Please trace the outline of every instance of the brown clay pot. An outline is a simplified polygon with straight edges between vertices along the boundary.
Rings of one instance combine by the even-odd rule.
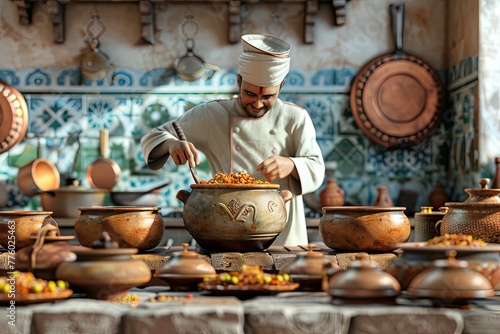
[[[481,239],[486,242],[491,243],[500,243],[500,189],[487,189],[489,179],[484,178],[479,180],[481,187],[480,189],[465,189],[465,191],[470,197],[463,202],[447,202],[445,205],[448,209],[441,222],[440,229],[441,236],[446,233],[451,234],[456,234],[460,233],[468,235],[472,235],[475,239]]]
[[[57,279],[65,280],[72,286],[78,287],[87,292],[88,297],[93,299],[106,300],[118,299],[124,295],[132,288],[149,282],[152,276],[150,268],[142,261],[133,260],[131,255],[138,253],[136,248],[119,248],[103,247],[105,248],[78,250],[73,250],[77,257],[76,261],[72,262],[64,262],[60,264],[56,271],[56,275]]]
[[[404,213],[405,207],[386,207],[364,206],[355,206],[347,207],[343,206],[341,207],[323,207],[324,213],[319,222],[319,231],[321,238],[325,245],[335,250],[344,251],[384,252],[393,250],[397,248],[397,243],[406,242],[410,235],[411,227],[409,219]]]
[[[320,193],[320,201],[322,206],[340,206],[344,205],[345,197],[344,191],[338,186],[338,180],[335,178],[328,178],[326,186]]]
[[[455,259],[467,261],[469,268],[481,273],[489,280],[496,290],[500,290],[500,245],[488,245],[481,247],[453,246],[445,246],[429,245],[418,243],[403,243],[398,245],[403,252],[400,256],[390,262],[385,270],[397,278],[400,283],[403,290],[407,289],[411,281],[420,273],[431,266],[435,260],[446,259],[446,252],[452,250],[456,252]]]
[[[92,243],[100,239],[103,232],[107,232],[111,236],[112,240],[117,242],[121,248],[136,248],[142,251],[148,250],[158,246],[162,239],[164,231],[163,219],[159,212],[159,207],[109,206],[93,206],[88,207],[79,207],[80,213],[76,219],[74,227],[76,236],[81,245],[91,247]]]
[[[33,245],[34,244],[39,230],[44,222],[48,221],[52,222],[51,211],[0,211],[0,245],[6,249],[20,249],[24,247]]]
[[[180,190],[177,195],[178,199],[184,203],[183,216],[186,229],[203,249],[215,251],[256,251],[268,248],[285,227],[287,219],[285,203],[292,198],[292,193],[287,190],[278,191],[279,185],[271,184],[233,185],[191,184],[192,191]]]

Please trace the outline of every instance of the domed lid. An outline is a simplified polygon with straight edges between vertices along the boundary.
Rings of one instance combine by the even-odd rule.
[[[463,260],[456,260],[456,250],[448,250],[446,253],[448,259],[435,260],[432,265],[415,276],[410,283],[407,290],[409,294],[421,297],[436,298],[456,299],[481,298],[493,296],[495,292],[489,280],[482,274],[477,271],[468,268],[468,262]]]
[[[395,277],[379,268],[376,263],[370,261],[367,254],[357,256],[357,260],[353,261],[345,271],[336,271],[329,279],[329,294],[335,297],[350,298],[366,298],[389,297],[395,297],[400,295],[401,288],[400,284]]]
[[[216,273],[215,268],[209,263],[201,258],[198,252],[188,251],[189,244],[183,243],[183,251],[173,253],[170,259],[166,262],[157,270],[156,275],[158,277],[178,277],[182,276],[187,278],[192,277],[202,277],[206,275],[215,275]]]
[[[323,253],[319,252],[314,252],[313,249],[314,245],[310,244],[309,243],[307,252],[302,252],[297,254],[296,258],[283,267],[280,271],[282,273],[286,273],[292,275],[322,276],[323,265],[325,262],[325,257]]]
[[[112,240],[108,232],[103,231],[100,239],[93,242],[92,244],[92,248],[86,248],[72,251],[77,255],[77,261],[106,261],[110,260],[115,261],[123,261],[132,260],[131,256],[138,252],[138,248],[119,248],[118,242]]]
[[[488,189],[487,186],[491,180],[487,178],[482,178],[478,181],[482,188],[478,189],[465,189],[465,192],[470,196],[463,202],[473,203],[477,202],[484,203],[500,203],[500,189]]]

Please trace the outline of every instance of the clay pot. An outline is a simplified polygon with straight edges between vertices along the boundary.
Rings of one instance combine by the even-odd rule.
[[[112,240],[118,242],[119,246],[123,248],[136,248],[141,251],[149,250],[159,245],[162,239],[164,231],[163,219],[159,212],[159,207],[96,206],[94,207],[78,207],[81,212],[76,219],[74,227],[76,236],[81,245],[90,247],[94,241],[99,240],[103,232],[107,232],[111,236]]]
[[[443,185],[438,183],[439,184],[436,184],[434,189],[429,195],[429,201],[431,206],[436,210],[445,205],[445,203],[449,201],[449,195],[445,190]]]
[[[214,251],[254,251],[267,249],[286,226],[287,216],[285,203],[292,198],[292,193],[287,190],[278,191],[279,185],[271,184],[233,185],[191,184],[192,191],[180,190],[177,195],[178,199],[184,203],[183,216],[186,229],[203,249]]]
[[[299,283],[299,287],[298,290],[311,291],[322,291],[322,281],[325,264],[328,262],[323,253],[313,251],[313,245],[308,245],[308,251],[296,254],[296,258],[284,266],[279,272],[283,274],[286,273],[291,277],[293,282]],[[331,262],[331,267],[337,270],[341,270],[339,266]]]
[[[403,243],[398,245],[403,252],[400,256],[390,262],[385,270],[397,278],[400,283],[403,290],[407,289],[411,281],[420,273],[431,266],[435,260],[445,259],[446,252],[452,250],[456,252],[455,259],[467,261],[469,270],[470,268],[486,276],[496,290],[500,290],[500,245],[488,245],[480,247],[456,246],[447,246],[427,245],[424,243]]]
[[[390,207],[394,205],[394,204],[389,194],[388,189],[386,186],[379,186],[377,189],[377,196],[373,204],[373,206],[377,206]]]
[[[189,244],[183,243],[183,251],[173,253],[169,260],[156,270],[155,276],[160,278],[168,284],[172,290],[179,291],[194,291],[199,290],[198,285],[203,282],[205,278],[214,277],[216,276],[216,270],[210,263],[205,260],[196,252],[188,251]]]
[[[343,206],[341,207],[323,207],[324,213],[319,222],[319,231],[321,238],[325,245],[335,250],[344,251],[385,252],[397,249],[397,243],[406,242],[410,236],[411,228],[410,222],[408,218],[404,213],[405,207],[386,207],[364,206],[357,206],[347,207]]]
[[[80,186],[65,186],[58,189],[41,193],[41,205],[44,210],[52,211],[54,217],[76,217],[80,214],[79,207],[86,206],[100,206],[104,205],[108,190],[102,189],[91,189]]]
[[[69,244],[68,241],[74,239],[74,236],[61,236],[58,227],[49,223],[45,223],[38,232],[37,237],[32,237],[36,240],[34,245],[25,247],[16,252],[16,269],[22,271],[28,271],[33,273],[36,277],[48,280],[56,280],[55,272],[58,266],[63,262],[70,262],[76,260],[76,255],[72,250],[86,249],[81,246]]]
[[[329,283],[324,285],[325,291],[332,296],[332,302],[336,304],[381,303],[386,303],[395,304],[395,298],[401,294],[401,288],[399,282],[392,276],[378,267],[376,263],[372,262],[368,259],[368,255],[360,256],[348,266],[347,270],[341,271],[334,271],[330,274],[327,274],[327,282]]]
[[[86,292],[89,298],[103,300],[109,300],[118,299],[123,296],[132,288],[148,283],[151,279],[151,271],[145,262],[132,259],[131,255],[136,254],[138,250],[135,248],[117,248],[118,244],[112,245],[109,236],[104,231],[103,235],[109,240],[103,242],[105,246],[103,248],[99,248],[80,250],[73,250],[77,257],[76,261],[72,262],[64,262],[60,264],[56,271],[56,278],[69,282],[70,286],[74,286],[79,288]]]
[[[333,178],[328,178],[326,186],[320,193],[320,201],[322,206],[340,206],[344,205],[345,197],[344,192],[338,185],[337,179]]]
[[[441,235],[446,233],[451,234],[456,234],[460,233],[468,235],[472,235],[475,239],[481,239],[486,242],[491,243],[500,243],[500,189],[488,189],[487,186],[489,179],[484,178],[479,180],[481,187],[480,189],[464,189],[469,196],[464,202],[448,202],[444,205],[449,208],[442,220],[440,226],[440,231]]]
[[[480,273],[469,268],[467,261],[455,259],[456,251],[452,250],[447,251],[448,260],[436,260],[427,268],[417,275],[410,283],[408,287],[408,293],[415,296],[438,299],[440,301],[434,301],[435,304],[441,303],[445,305],[450,304],[462,304],[464,300],[476,298],[482,298],[494,296],[494,291],[490,282]]]
[[[6,249],[20,249],[34,244],[39,230],[45,221],[53,222],[51,215],[52,211],[0,211],[0,245]]]

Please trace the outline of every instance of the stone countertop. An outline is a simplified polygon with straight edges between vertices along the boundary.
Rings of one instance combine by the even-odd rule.
[[[13,310],[6,307],[0,307],[0,318],[7,319],[2,327],[2,333],[114,333],[122,334],[143,333],[223,333],[231,334],[312,333],[411,333],[442,334],[454,333],[473,334],[497,334],[500,327],[500,297],[470,301],[467,307],[455,308],[443,308],[431,307],[427,299],[417,300],[401,296],[396,299],[394,305],[370,304],[333,304],[330,296],[323,292],[291,292],[268,296],[256,296],[246,299],[214,295],[204,291],[190,293],[192,298],[187,298],[187,293],[172,293],[165,287],[148,287],[143,289],[133,289],[128,292],[136,295],[142,300],[135,303],[120,303],[87,299],[83,296],[75,296],[63,301],[22,306],[17,304]],[[159,295],[174,296],[176,300],[163,302],[149,300]],[[8,324],[9,316],[14,317],[15,321],[14,325]]]

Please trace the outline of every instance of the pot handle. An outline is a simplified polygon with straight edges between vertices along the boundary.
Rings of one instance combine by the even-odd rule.
[[[36,261],[37,255],[40,250],[44,244],[45,238],[51,231],[55,231],[58,236],[59,232],[59,229],[57,225],[53,225],[51,221],[45,221],[42,226],[38,232],[36,240],[31,252],[28,264],[28,272],[34,272],[36,265]],[[56,221],[51,218],[54,223]]]
[[[176,196],[176,198],[185,204],[186,204],[187,200],[191,193],[189,191],[181,189],[182,190],[179,190]]]
[[[288,190],[282,190],[280,191],[279,192],[280,196],[282,197],[285,203],[289,201],[293,198],[293,194]]]

